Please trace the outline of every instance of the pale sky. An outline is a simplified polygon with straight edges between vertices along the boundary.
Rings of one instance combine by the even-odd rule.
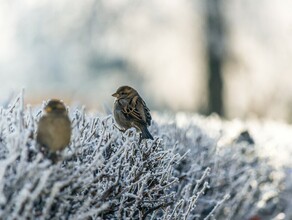
[[[0,100],[6,100],[10,93],[26,88],[26,98],[28,102],[40,102],[53,96],[61,96],[66,100],[78,100],[92,106],[100,107],[113,103],[110,94],[120,85],[128,84],[137,88],[154,109],[200,111],[206,104],[206,82],[204,20],[203,1],[177,0],[145,1],[134,2],[126,0],[117,0],[97,1],[92,0],[80,1],[39,0],[19,1],[2,0],[0,4],[0,80],[3,84],[0,88]],[[275,0],[248,1],[244,0],[234,1],[226,1],[224,14],[226,17],[228,54],[224,68],[225,90],[225,105],[229,117],[244,117],[258,114],[275,118],[292,118],[292,75],[291,71],[292,43],[292,18],[291,9],[292,3],[288,0],[279,1]]]

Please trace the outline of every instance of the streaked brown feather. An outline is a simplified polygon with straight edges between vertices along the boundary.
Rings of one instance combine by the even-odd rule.
[[[142,139],[154,139],[150,133],[147,128],[147,125],[151,125],[151,119],[150,111],[146,105],[144,101],[140,96],[136,90],[128,86],[122,86],[112,95],[117,98],[114,104],[114,117],[118,125],[125,130],[134,127],[140,130]]]
[[[142,98],[139,96],[137,95],[133,97],[129,103],[129,104],[123,107],[123,113],[133,118],[141,123],[150,125],[151,121],[151,117],[150,112]]]

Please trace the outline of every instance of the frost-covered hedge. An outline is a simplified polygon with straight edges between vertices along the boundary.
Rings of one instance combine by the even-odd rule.
[[[69,110],[73,128],[71,144],[62,154],[62,160],[54,165],[39,152],[34,138],[38,120],[41,115],[41,109],[33,109],[29,107],[24,107],[22,95],[8,106],[0,108],[0,219],[167,219],[248,219],[254,215],[273,216],[281,211],[278,202],[277,189],[280,183],[280,178],[270,178],[274,170],[264,161],[257,157],[252,139],[246,135],[242,135],[224,146],[218,147],[219,138],[210,138],[192,119],[185,126],[179,126],[178,117],[167,117],[154,115],[154,122],[150,129],[156,140],[143,141],[139,146],[139,136],[133,128],[122,134],[115,126],[112,116],[87,115],[84,110],[72,107]],[[266,197],[267,193],[272,196]]]

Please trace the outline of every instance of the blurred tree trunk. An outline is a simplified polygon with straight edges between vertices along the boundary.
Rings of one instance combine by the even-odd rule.
[[[207,61],[209,78],[208,83],[208,114],[215,112],[224,117],[223,91],[222,67],[223,65],[225,53],[224,19],[223,17],[222,4],[223,0],[205,0],[206,26],[205,32],[206,36],[207,46]]]

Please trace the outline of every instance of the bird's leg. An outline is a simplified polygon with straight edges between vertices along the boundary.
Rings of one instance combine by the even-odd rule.
[[[119,128],[116,124],[113,125],[120,131],[124,133],[126,130],[127,129],[123,129]]]
[[[48,160],[49,158],[51,160],[53,164],[55,164],[60,160],[60,156],[55,152],[49,152],[48,156]]]
[[[142,133],[139,133],[139,140],[138,144],[140,145],[143,139],[142,138]]]
[[[41,153],[43,153],[44,156],[47,156],[49,152],[48,149],[48,147],[44,145],[39,145],[39,149]]]

